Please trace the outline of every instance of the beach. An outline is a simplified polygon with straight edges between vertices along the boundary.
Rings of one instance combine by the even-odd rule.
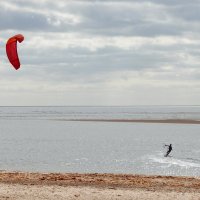
[[[66,173],[38,173],[16,172],[10,172],[2,171],[0,174],[0,199],[73,199],[137,199],[200,199],[200,179],[192,177],[155,176],[136,175],[124,174],[100,174],[96,173],[90,174]]]

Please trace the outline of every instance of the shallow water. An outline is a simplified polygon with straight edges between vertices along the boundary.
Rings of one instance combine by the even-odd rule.
[[[5,170],[33,171],[48,172],[100,172],[123,173],[146,174],[177,175],[200,176],[200,125],[190,124],[156,124],[134,123],[98,122],[58,121],[53,119],[57,118],[66,118],[68,115],[65,106],[62,114],[62,107],[2,107],[0,111],[0,169]],[[83,111],[86,107],[72,107],[70,112],[74,114],[74,118],[87,117],[88,114]],[[170,143],[174,146],[170,157],[165,158],[163,155],[168,150],[163,146]],[[112,107],[112,118],[122,116],[117,107]],[[109,109],[102,106],[102,111],[99,107],[96,112],[96,117],[102,116],[102,112],[108,117],[104,110]],[[89,107],[86,108],[88,113],[94,112],[94,106],[88,111]],[[153,112],[153,107],[150,108],[152,113],[158,112],[158,108]],[[146,115],[151,116],[148,110]],[[180,112],[179,107],[176,118]],[[133,107],[131,107],[131,113],[133,113]],[[189,107],[187,111],[191,113]],[[199,113],[197,108],[195,113]],[[136,112],[139,113],[139,107]],[[127,106],[124,110],[128,110]],[[171,114],[169,112],[165,116]],[[79,108],[82,111],[78,112]]]

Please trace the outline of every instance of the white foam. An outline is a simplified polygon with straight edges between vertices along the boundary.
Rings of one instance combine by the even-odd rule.
[[[175,165],[182,167],[186,167],[185,168],[189,167],[193,167],[200,168],[200,164],[192,162],[185,161],[171,157],[167,157],[161,158],[163,157],[150,156],[149,159],[154,162],[162,164],[168,164],[168,166]]]

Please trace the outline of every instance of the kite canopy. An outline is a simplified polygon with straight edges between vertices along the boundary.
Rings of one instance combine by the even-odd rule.
[[[16,35],[8,39],[6,46],[6,50],[7,56],[10,62],[16,70],[20,68],[20,63],[17,50],[17,40],[20,44],[24,39],[24,36],[20,34]]]

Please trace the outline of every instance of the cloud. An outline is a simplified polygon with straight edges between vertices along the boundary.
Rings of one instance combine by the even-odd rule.
[[[176,34],[180,31],[175,31],[174,26],[170,20],[167,11],[165,7],[156,4],[142,3],[135,3],[127,2],[123,3],[119,2],[101,2],[97,1],[96,3],[80,1],[70,1],[66,3],[62,1],[60,3],[50,3],[50,1],[42,1],[41,3],[35,4],[25,3],[25,5],[21,7],[24,3],[23,1],[19,4],[14,4],[9,1],[6,3],[2,3],[2,10],[0,16],[3,19],[0,24],[1,29],[13,29],[24,30],[54,32],[80,32],[89,34],[100,35],[142,35],[149,36],[163,34]]]
[[[200,100],[198,93],[199,87],[199,70],[200,60],[199,53],[200,41],[198,24],[200,15],[198,13],[199,8],[198,1],[178,1],[150,0],[124,1],[112,0],[80,1],[70,1],[61,0],[56,2],[48,0],[33,1],[17,0],[0,1],[0,32],[1,45],[0,49],[1,73],[0,82],[1,98],[4,105],[8,104],[25,105],[54,104],[94,104],[93,99],[99,104],[138,104],[164,104],[168,103],[177,104],[183,98],[183,103],[193,104]],[[22,66],[19,71],[14,71],[8,62],[5,51],[6,40],[11,36],[21,32],[25,37],[25,41],[17,46]],[[17,97],[14,104],[9,98]],[[190,94],[189,99],[184,93]],[[166,97],[174,94],[174,97]],[[165,95],[164,90],[168,90]]]

